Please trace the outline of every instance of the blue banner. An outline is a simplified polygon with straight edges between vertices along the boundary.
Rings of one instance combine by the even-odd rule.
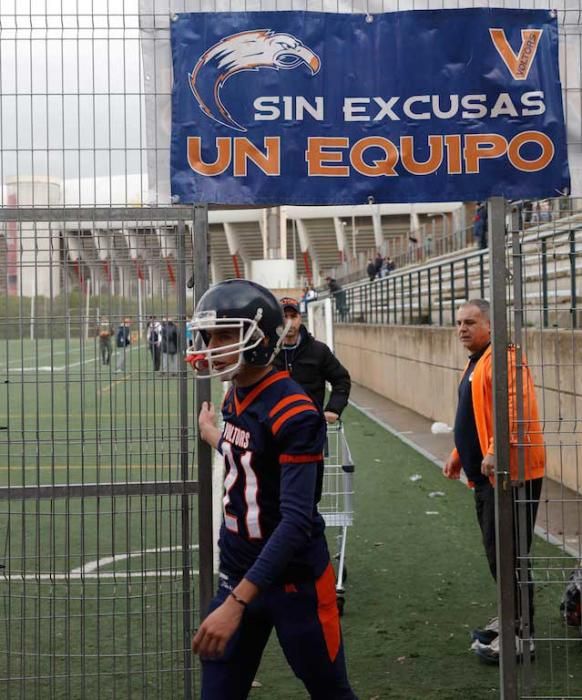
[[[171,181],[175,201],[244,205],[309,204],[358,204],[372,202],[423,202],[481,200],[496,195],[510,199],[539,198],[567,192],[570,185],[558,60],[557,18],[550,11],[501,9],[407,11],[375,15],[302,12],[189,13],[176,15],[172,24],[173,86]]]

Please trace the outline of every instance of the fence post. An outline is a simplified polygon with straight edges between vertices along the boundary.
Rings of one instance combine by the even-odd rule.
[[[432,320],[432,304],[431,281],[431,270],[430,266],[427,270],[427,278],[428,300],[428,311],[427,315],[428,319],[428,325],[432,325],[433,321]]]
[[[181,498],[182,572],[182,601],[184,660],[184,700],[192,700],[192,656],[190,648],[192,629],[192,606],[191,583],[192,574],[191,557],[191,496],[185,493]],[[178,223],[176,245],[177,259],[178,347],[178,358],[184,357],[185,349],[186,297],[185,251],[185,222],[181,218]],[[179,369],[179,382],[178,387],[180,420],[179,424],[180,454],[180,476],[185,483],[190,479],[189,470],[188,381],[185,364],[183,361]],[[141,298],[141,280],[138,279],[140,338],[142,334],[141,329],[142,321]]]
[[[516,567],[519,571],[519,595],[520,605],[515,614],[520,616],[521,633],[524,643],[522,682],[521,691],[528,696],[531,691],[531,657],[529,651],[529,642],[532,632],[530,624],[530,609],[531,605],[529,577],[529,555],[527,539],[527,493],[525,477],[524,398],[523,389],[523,364],[522,351],[524,339],[523,330],[525,318],[523,276],[523,259],[520,238],[519,219],[516,212],[512,217],[512,260],[514,309],[513,310],[515,353],[515,363],[514,367],[515,377],[510,379],[514,383],[516,396],[517,438],[517,486],[517,496],[514,515],[519,533],[516,556]]]
[[[450,266],[450,283],[451,305],[451,325],[454,327],[456,324],[456,310],[455,305],[456,301],[455,292],[454,264],[454,261],[451,261]]]
[[[547,242],[545,238],[542,238],[541,243],[541,255],[542,277],[542,308],[543,328],[547,328],[549,325],[548,292],[547,260]]]
[[[197,444],[199,493],[198,523],[199,543],[199,577],[200,617],[204,615],[212,599],[214,586],[213,577],[213,528],[212,505],[212,452],[210,446],[201,439],[197,429]],[[195,304],[209,287],[208,263],[208,205],[195,205],[194,210],[194,224],[193,247]],[[210,378],[197,382],[196,407],[196,421],[203,401],[210,402],[211,398]]]
[[[491,294],[491,318],[494,434],[495,438],[495,509],[498,605],[500,629],[500,696],[502,700],[517,700],[517,691],[515,636],[514,561],[512,498],[510,471],[508,392],[508,370],[507,353],[508,339],[506,299],[505,222],[505,199],[493,196],[488,202],[489,242]]]
[[[569,255],[570,277],[571,310],[572,322],[572,328],[576,329],[578,324],[577,319],[577,302],[576,259],[576,231],[570,230],[568,235],[569,241]]]

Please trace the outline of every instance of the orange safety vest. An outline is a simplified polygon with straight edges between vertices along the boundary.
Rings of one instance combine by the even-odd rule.
[[[516,392],[516,365],[515,346],[509,346],[508,351],[508,373],[509,379],[508,394],[510,449],[510,476],[513,481],[518,481],[518,446],[524,450],[524,471],[526,480],[543,477],[545,470],[545,449],[542,428],[540,424],[534,384],[524,355],[522,353],[523,431],[523,443],[519,445],[518,434]],[[490,345],[475,366],[471,382],[471,392],[475,422],[482,454],[495,454],[494,443],[492,375],[492,349]],[[460,458],[455,447],[452,457]],[[494,484],[494,475],[489,480]]]

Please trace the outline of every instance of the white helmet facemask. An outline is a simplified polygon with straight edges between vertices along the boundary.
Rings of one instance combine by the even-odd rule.
[[[254,319],[244,318],[217,318],[215,311],[205,311],[194,315],[191,324],[192,331],[197,332],[194,347],[187,349],[187,358],[199,376],[220,377],[227,380],[234,378],[244,363],[244,352],[256,348],[264,339],[265,335],[258,325],[262,316],[262,309],[258,309]],[[237,329],[239,333],[238,341],[215,348],[208,348],[204,340],[204,334],[213,331]],[[236,353],[238,360],[221,369],[215,369],[215,363]]]

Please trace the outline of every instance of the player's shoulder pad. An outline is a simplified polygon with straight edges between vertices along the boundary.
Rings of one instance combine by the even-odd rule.
[[[287,423],[300,416],[305,419],[307,416],[320,418],[320,412],[316,405],[299,384],[290,378],[286,378],[273,385],[265,403],[266,419],[272,433],[275,437],[284,427]]]

